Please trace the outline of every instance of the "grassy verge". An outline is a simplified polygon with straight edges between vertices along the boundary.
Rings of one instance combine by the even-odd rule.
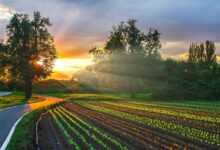
[[[29,149],[27,150],[35,149],[34,145],[35,131],[35,123],[40,114],[40,112],[43,110],[36,110],[38,111],[34,111],[26,115],[20,122],[17,126],[13,135],[11,141],[8,146],[7,149],[8,150],[22,150]]]
[[[6,96],[1,96],[0,99],[0,108],[10,107],[11,106],[18,105],[26,103],[31,103],[41,101],[43,100],[43,98],[36,95],[33,95],[33,97],[27,101],[26,99],[25,101],[24,94],[23,92],[14,92],[10,95]]]
[[[114,101],[117,103],[116,101],[122,101],[120,100],[134,102],[151,104],[153,105],[179,107],[190,109],[198,109],[205,110],[209,111],[220,112],[220,101],[216,101],[198,100],[169,100],[163,101],[165,100],[159,100],[151,98],[149,94],[141,93],[136,93],[135,95],[127,93],[95,93],[82,93],[78,94],[66,94],[64,95],[60,94],[64,97],[61,97],[69,101]],[[56,94],[59,95],[59,93]]]
[[[149,98],[151,94],[147,93],[138,93],[134,94],[128,93],[48,93],[47,95],[66,99],[75,100],[94,100],[98,101],[107,100],[144,100],[149,99]]]
[[[49,93],[48,95],[65,99],[69,101],[95,101],[117,101],[122,100],[135,102],[148,103],[156,105],[167,106],[173,106],[187,108],[193,108],[191,109],[197,108],[206,110],[211,111],[220,111],[220,101],[197,100],[177,100],[173,99],[167,100],[154,99],[152,98],[150,93]]]

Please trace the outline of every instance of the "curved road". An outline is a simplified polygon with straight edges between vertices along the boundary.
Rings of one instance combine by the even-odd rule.
[[[24,113],[29,112],[36,109],[53,104],[59,102],[63,101],[62,100],[57,98],[47,97],[46,100],[40,102],[29,104],[21,105],[8,108],[2,109],[0,109],[0,150],[11,129],[15,123]]]

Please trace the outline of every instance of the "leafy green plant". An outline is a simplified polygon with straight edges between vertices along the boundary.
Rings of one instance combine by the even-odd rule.
[[[107,139],[108,140],[120,149],[123,150],[127,150],[127,148],[121,144],[116,140],[110,136],[110,135],[105,132],[100,131],[99,129],[93,126],[92,126],[78,117],[72,113],[66,110],[65,108],[61,107],[60,106],[60,110],[64,112],[68,115],[75,119],[81,123],[83,125],[97,134],[103,138]],[[96,139],[99,140],[99,143],[103,143],[104,144],[100,139]],[[107,149],[107,146],[103,146],[106,147]]]
[[[80,104],[87,108],[100,112],[109,114],[120,118],[133,121],[153,127],[159,128],[166,131],[181,135],[187,137],[191,139],[197,140],[203,142],[204,142],[215,145],[220,146],[220,138],[219,134],[212,134],[208,132],[184,126],[181,125],[168,122],[159,120],[158,119],[154,119],[143,117],[138,116],[123,112],[113,110],[105,108],[98,106],[93,105],[89,104],[81,103]]]

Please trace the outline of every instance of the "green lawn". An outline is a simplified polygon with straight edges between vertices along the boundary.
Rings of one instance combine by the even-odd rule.
[[[14,92],[10,95],[6,96],[0,96],[0,108],[10,107],[11,106],[18,105],[26,103],[30,103],[37,102],[43,100],[42,98],[36,95],[32,95],[34,96],[29,100],[27,100],[29,101],[25,100],[24,95],[24,93],[20,92]]]

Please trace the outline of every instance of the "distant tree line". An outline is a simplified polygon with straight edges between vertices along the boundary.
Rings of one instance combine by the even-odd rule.
[[[165,63],[168,83],[169,87],[167,92],[166,89],[164,92],[170,93],[166,95],[173,95],[174,97],[178,97],[187,99],[187,98],[210,99],[215,100],[220,99],[220,66],[217,61],[217,57],[215,53],[215,45],[213,41],[207,41],[200,44],[195,43],[191,43],[188,54],[188,59],[185,61],[166,60]]]
[[[97,71],[106,72],[120,75],[126,75],[141,78],[140,84],[146,84],[147,90],[152,92],[154,97],[167,99],[171,98],[186,99],[199,99],[220,100],[220,66],[217,61],[215,43],[212,41],[206,41],[203,43],[192,43],[189,48],[188,53],[188,57],[186,60],[162,59],[159,51],[161,47],[160,36],[160,32],[155,29],[151,29],[146,33],[142,32],[136,25],[136,20],[130,20],[127,22],[123,22],[118,25],[113,27],[113,30],[107,40],[103,49],[97,48],[98,47],[93,48],[89,51],[96,61],[96,65],[89,68]],[[112,68],[108,68],[107,61],[109,65],[116,63],[118,67]],[[138,92],[138,90],[133,89],[129,92]],[[135,80],[129,82],[136,82]]]

